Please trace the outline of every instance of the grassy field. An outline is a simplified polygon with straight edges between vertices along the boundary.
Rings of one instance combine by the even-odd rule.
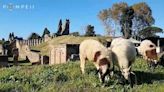
[[[86,67],[86,74],[82,75],[80,72],[79,61],[75,62],[69,62],[66,64],[57,65],[51,66],[47,65],[29,66],[21,66],[5,68],[1,68],[0,71],[0,92],[124,92],[128,91],[133,92],[164,92],[164,68],[160,66],[158,66],[154,71],[148,70],[147,66],[143,60],[139,58],[137,58],[135,64],[133,65],[133,69],[137,76],[138,84],[136,85],[132,88],[129,87],[129,85],[124,85],[117,84],[117,79],[111,79],[106,83],[109,84],[105,87],[102,87],[100,81],[99,83],[98,75],[96,75],[96,70],[92,63],[87,62]]]

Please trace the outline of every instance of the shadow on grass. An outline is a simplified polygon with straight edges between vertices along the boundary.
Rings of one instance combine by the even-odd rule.
[[[29,60],[20,60],[18,61],[16,67],[17,65],[20,66],[30,66],[31,64]],[[8,61],[9,65],[8,67],[10,67],[14,66],[14,65],[13,61]]]
[[[151,84],[155,81],[163,81],[164,83],[164,74],[159,73],[155,73],[140,71],[134,71],[135,75],[136,73],[137,79],[137,84],[140,85],[144,83]]]
[[[30,63],[30,61],[28,60],[19,60],[18,63]],[[8,61],[9,63],[13,63],[13,61]]]

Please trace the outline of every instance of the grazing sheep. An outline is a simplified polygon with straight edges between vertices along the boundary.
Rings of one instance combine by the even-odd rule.
[[[101,82],[104,83],[105,77],[108,73],[112,73],[113,71],[113,66],[112,57],[111,50],[106,48],[107,47],[105,47],[99,42],[95,40],[91,40],[91,39],[89,40],[85,40],[81,43],[79,48],[80,50],[80,65],[82,73],[84,74],[86,58],[87,59],[90,61],[93,61],[93,63],[96,67],[99,72],[99,77]]]
[[[132,87],[133,85],[131,80],[131,76],[129,75],[133,74],[135,74],[131,72],[131,66],[134,61],[135,61],[136,53],[137,55],[136,50],[134,45],[130,40],[122,38],[117,38],[115,39],[111,42],[111,46],[110,48],[112,49],[113,55],[114,64],[116,64],[119,68],[121,72],[125,79],[129,81]]]
[[[137,47],[139,54],[140,54],[144,57],[142,58],[145,59],[150,67],[151,66],[154,64],[157,64],[158,59],[156,51],[156,45],[152,42],[149,40],[144,40],[144,42],[143,40],[138,48]]]

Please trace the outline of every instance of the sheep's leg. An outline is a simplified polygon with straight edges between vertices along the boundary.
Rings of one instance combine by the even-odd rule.
[[[99,69],[99,78],[101,83],[104,84],[105,80],[105,75],[101,72],[103,71]]]
[[[114,65],[111,71],[110,69],[110,74],[109,75],[111,79],[114,75]]]
[[[86,63],[85,57],[84,59],[81,55],[80,57],[80,66],[82,74],[86,73],[85,72],[85,61]]]
[[[149,70],[153,72],[155,68],[154,64],[153,66],[153,61],[150,59],[147,60],[148,70]]]
[[[97,64],[95,63],[97,62],[93,62],[93,63],[96,67],[97,71],[96,72],[97,75],[99,72],[99,65]]]
[[[151,68],[151,64],[150,60],[145,60],[147,61],[147,65],[149,69]]]
[[[99,78],[100,82],[102,82],[103,84],[102,75],[102,71],[100,69],[98,64],[95,63],[97,62],[93,62],[96,67],[97,71],[96,70],[96,75],[98,73]]]

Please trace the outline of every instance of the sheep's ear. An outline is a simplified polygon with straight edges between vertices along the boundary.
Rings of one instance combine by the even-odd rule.
[[[131,66],[127,69],[130,70],[131,70]]]
[[[96,62],[98,58],[101,54],[101,52],[99,51],[97,51],[94,56],[94,62]]]

